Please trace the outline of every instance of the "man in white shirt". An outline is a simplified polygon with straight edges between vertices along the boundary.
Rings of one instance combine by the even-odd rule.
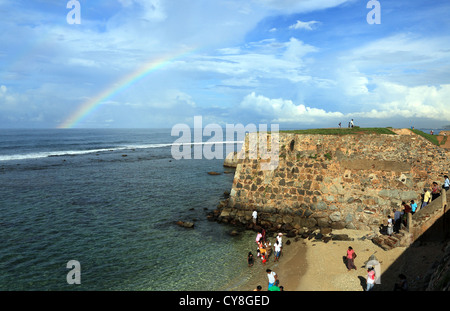
[[[278,240],[277,240],[274,245],[275,256],[275,260],[273,261],[278,261],[281,251],[281,246]]]
[[[252,214],[253,219],[253,223],[256,224],[257,218],[257,212],[255,209]]]
[[[268,288],[269,288],[274,285],[274,284],[277,279],[277,274],[273,271],[269,269],[267,269],[266,271],[267,273],[268,279],[269,285],[268,283]]]
[[[281,256],[282,246],[282,235],[283,235],[282,233],[278,233],[278,236],[277,234],[276,239],[279,245],[280,249],[280,254]]]

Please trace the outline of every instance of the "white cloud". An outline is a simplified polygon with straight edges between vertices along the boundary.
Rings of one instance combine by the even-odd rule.
[[[299,0],[252,0],[264,6],[273,11],[274,10],[279,11],[283,13],[289,14],[296,13],[303,13],[335,7],[348,2],[354,2],[355,0]]]
[[[371,95],[373,99],[368,98],[374,108],[369,111],[357,113],[358,116],[374,118],[402,117],[403,118],[427,118],[445,121],[450,119],[450,112],[448,103],[450,96],[450,84],[435,86],[424,85],[411,87],[406,86],[389,82],[378,82],[376,88]]]
[[[305,59],[307,55],[318,51],[318,49],[292,37],[288,42],[278,42],[274,40],[266,40],[254,43],[248,46],[248,50],[235,50],[231,49],[227,50],[221,49],[219,51],[221,55],[215,56],[201,56],[179,64],[180,69],[198,72],[204,72],[220,74],[225,76],[222,80],[222,86],[229,82],[231,86],[235,86],[241,81],[246,86],[255,86],[260,85],[257,81],[268,79],[273,80],[278,79],[285,80],[295,83],[309,81],[311,77],[305,68]],[[232,52],[241,52],[238,54],[233,54]]]
[[[299,20],[297,20],[296,24],[289,26],[289,29],[296,29],[311,30],[309,31],[313,30],[313,28],[312,26],[319,23],[318,21],[313,21],[303,22]]]
[[[305,106],[304,104],[295,104],[290,100],[280,98],[276,99],[272,99],[261,95],[256,95],[254,91],[245,97],[239,107],[253,111],[274,122],[289,123],[295,122],[299,123],[312,124],[326,121],[326,119],[333,119],[343,117],[343,114],[339,112],[328,112],[322,109]]]

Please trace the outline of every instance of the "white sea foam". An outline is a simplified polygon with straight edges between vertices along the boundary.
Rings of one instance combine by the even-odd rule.
[[[126,146],[120,146],[108,148],[93,149],[77,150],[55,151],[36,152],[30,153],[19,154],[5,155],[0,155],[0,161],[22,160],[44,158],[48,157],[69,156],[83,155],[88,154],[95,153],[110,152],[124,150],[145,149],[158,148],[187,145],[200,145],[223,144],[240,144],[244,142],[240,141],[231,141],[213,142],[207,141],[209,142],[195,142],[177,143],[155,144],[130,145]]]

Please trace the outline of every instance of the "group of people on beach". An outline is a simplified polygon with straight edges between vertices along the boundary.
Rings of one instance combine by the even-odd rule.
[[[261,261],[262,265],[265,265],[273,252],[275,257],[274,260],[275,262],[279,260],[281,254],[282,248],[282,239],[283,235],[282,233],[278,233],[272,249],[272,245],[269,239],[267,238],[265,229],[262,229],[258,231],[255,241],[257,245],[257,256]],[[283,287],[279,285],[279,281],[275,272],[269,269],[266,270],[268,281],[268,291],[283,291]],[[251,267],[255,264],[255,259],[251,250],[248,254],[247,259],[248,266]],[[255,211],[253,214],[253,218],[255,225],[257,217]],[[262,290],[262,286],[258,286],[255,290]]]
[[[274,261],[278,261],[280,257],[282,248],[282,239],[283,233],[277,233],[276,240],[274,244],[272,250],[272,245],[269,239],[267,239],[265,230],[261,229],[257,234],[256,238],[257,250],[257,256],[261,261],[264,266],[267,262],[269,257],[273,252],[275,255]],[[254,259],[252,251],[250,251],[248,255],[247,260],[249,267],[254,265]]]
[[[410,200],[409,204],[403,201],[401,204],[402,208],[401,210],[394,209],[394,219],[388,214],[387,225],[387,234],[391,235],[399,232],[402,224],[405,226],[407,225],[407,220],[408,214],[414,215],[415,213],[424,208],[439,197],[441,193],[441,189],[437,182],[433,182],[431,188],[431,189],[424,188],[421,197],[421,203],[419,206],[415,200]],[[450,181],[448,176],[444,174],[444,183],[441,188],[447,190],[450,188]]]

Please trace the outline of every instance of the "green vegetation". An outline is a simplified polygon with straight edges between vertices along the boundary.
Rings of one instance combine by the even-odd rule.
[[[397,134],[387,128],[363,128],[356,127],[352,128],[341,128],[319,129],[295,130],[291,130],[279,131],[282,133],[307,134],[328,135],[344,135],[367,134],[384,134],[395,135]]]
[[[437,146],[439,146],[439,143],[437,137],[435,135],[427,134],[422,131],[415,129],[411,130],[411,131],[418,135],[422,136],[423,137],[432,143]]]

